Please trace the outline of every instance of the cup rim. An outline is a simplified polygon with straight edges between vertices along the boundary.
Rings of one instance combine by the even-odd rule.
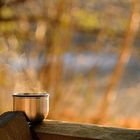
[[[49,97],[49,94],[47,92],[35,93],[37,92],[32,93],[28,92],[30,93],[27,92],[25,93],[15,93],[11,96],[16,97]]]

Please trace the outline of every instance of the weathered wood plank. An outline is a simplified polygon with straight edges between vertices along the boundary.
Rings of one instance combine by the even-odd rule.
[[[51,121],[47,120],[49,121],[45,121],[38,125],[34,128],[35,132],[40,135],[40,134],[44,134],[44,138],[45,137],[45,133],[47,138],[48,134],[55,135],[66,136],[80,138],[86,138],[100,140],[140,140],[140,130],[125,129],[121,128],[117,128],[107,127],[96,125],[85,124],[73,123],[65,122],[55,121]],[[53,140],[53,137],[52,139],[49,140]]]
[[[28,124],[27,123],[26,119],[23,113],[21,112],[7,112],[3,114],[0,117],[0,140],[30,140],[32,139],[31,136]]]
[[[96,139],[83,138],[77,137],[65,136],[61,135],[49,134],[43,133],[39,133],[37,134],[38,140],[98,140]]]

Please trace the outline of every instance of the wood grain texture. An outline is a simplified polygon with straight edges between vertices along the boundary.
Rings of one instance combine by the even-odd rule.
[[[32,139],[31,136],[28,124],[27,123],[26,119],[23,113],[21,112],[7,112],[3,114],[0,117],[0,140],[30,140]]]
[[[38,140],[96,140],[98,139],[93,139],[83,138],[77,137],[65,136],[59,135],[49,134],[43,133],[39,133],[37,134]]]
[[[41,133],[43,138],[43,139],[40,140],[45,140],[45,134],[46,136],[46,137],[51,134],[51,137],[50,140],[53,140],[53,137],[52,135],[65,136],[65,137],[82,138],[87,138],[95,140],[140,140],[140,130],[136,130],[119,128],[106,127],[102,126],[86,124],[74,123],[65,122],[55,121],[51,121],[47,120],[49,121],[45,121],[38,125],[34,128],[35,132],[40,135]],[[70,140],[68,138],[66,139]],[[59,137],[58,140],[60,139]],[[72,140],[72,138],[70,139]]]

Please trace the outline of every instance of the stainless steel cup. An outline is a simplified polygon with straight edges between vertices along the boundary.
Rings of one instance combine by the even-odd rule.
[[[16,111],[21,111],[25,112],[26,115],[30,122],[37,122],[41,121],[45,118],[47,117],[49,110],[49,94],[43,93],[39,94],[33,93],[15,93],[17,94],[13,94],[13,110]]]

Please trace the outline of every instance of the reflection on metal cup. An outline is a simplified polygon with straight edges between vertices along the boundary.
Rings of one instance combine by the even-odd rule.
[[[33,93],[15,93],[17,94],[13,94],[13,110],[16,111],[23,111],[26,115],[30,122],[37,122],[41,121],[45,118],[47,117],[49,110],[49,94],[43,93],[39,94]]]

